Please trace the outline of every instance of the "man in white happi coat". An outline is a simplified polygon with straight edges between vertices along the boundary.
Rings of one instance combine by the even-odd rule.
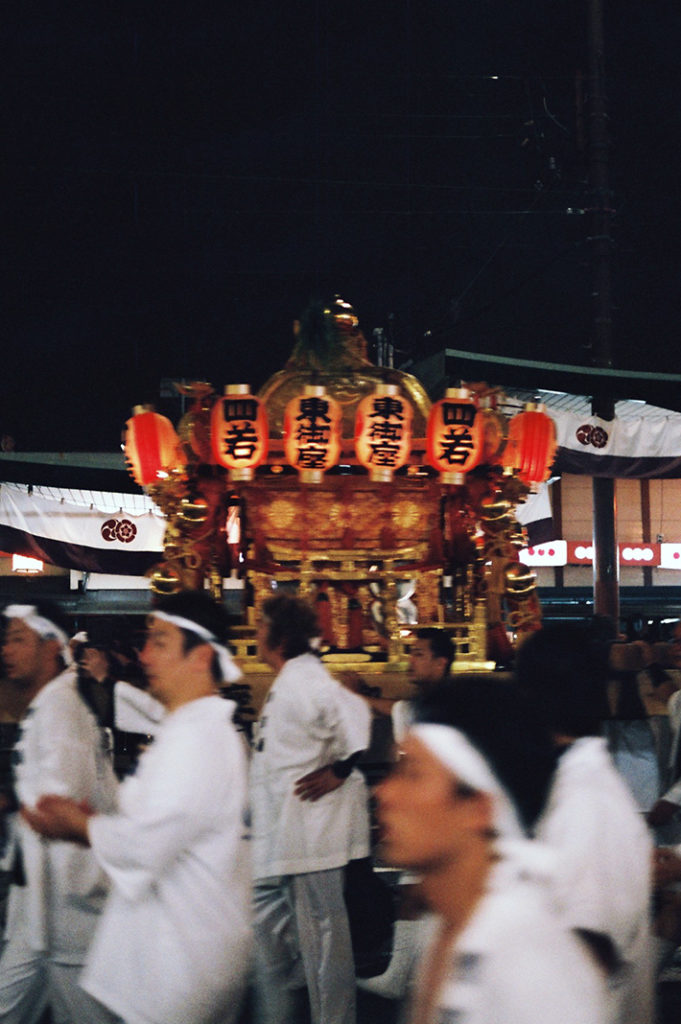
[[[354,1024],[356,989],[349,925],[343,897],[344,867],[350,861],[368,856],[368,820],[366,787],[362,776],[352,765],[369,741],[370,714],[365,702],[335,681],[309,646],[319,634],[314,611],[302,600],[283,594],[264,601],[258,628],[258,656],[278,672],[264,704],[256,732],[251,767],[256,953],[256,1013],[259,1024],[288,1024],[295,1019],[296,991],[307,985],[313,1024]]]
[[[79,987],[78,980],[108,890],[105,876],[91,851],[66,842],[48,843],[32,831],[16,812],[12,817],[4,863],[13,873],[6,928],[7,941],[0,959],[0,1020],[5,1024],[34,1024],[49,1002],[55,1024],[91,1024],[110,1020],[110,1014]],[[67,633],[57,609],[42,602],[36,605],[9,605],[4,612],[6,624],[2,652],[7,677],[26,690],[29,700],[14,753],[14,786],[17,803],[33,805],[45,788],[64,797],[86,802],[94,810],[108,812],[115,804],[116,779],[95,718],[78,693],[76,672],[64,666],[71,661]]]
[[[162,702],[167,712],[151,747],[142,756],[136,774],[121,784],[117,814],[94,814],[70,801],[47,795],[25,813],[33,825],[46,835],[67,837],[89,844],[111,881],[111,892],[91,949],[82,980],[83,987],[128,1024],[225,1024],[237,1020],[250,968],[251,947],[249,846],[245,823],[247,770],[245,744],[232,723],[235,704],[220,697],[217,684],[240,677],[225,643],[226,611],[205,594],[186,592],[161,599],[149,616],[147,638],[141,657],[153,696]]]
[[[604,1024],[605,984],[585,950],[554,913],[550,887],[551,854],[524,836],[543,803],[554,762],[549,736],[533,722],[525,704],[509,685],[495,680],[464,678],[438,688],[415,704],[415,718],[401,744],[401,753],[392,771],[376,790],[382,856],[390,863],[419,874],[421,896],[434,915],[423,922],[423,949],[404,1022],[413,1024]]]
[[[651,928],[651,879],[652,841],[643,818],[629,790],[614,765],[599,731],[605,691],[605,654],[593,646],[590,631],[580,624],[565,623],[548,625],[528,639],[519,651],[515,673],[552,733],[560,759],[545,810],[535,829],[537,838],[554,848],[560,856],[560,868],[556,878],[555,895],[564,924],[576,932],[607,979],[611,999],[610,1020],[619,1024],[648,1024],[653,1018],[653,966]]]

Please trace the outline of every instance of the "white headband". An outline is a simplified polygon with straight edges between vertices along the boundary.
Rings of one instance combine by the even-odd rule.
[[[25,625],[43,639],[57,639],[62,647],[60,652],[65,664],[71,665],[73,661],[66,633],[53,622],[45,617],[39,615],[35,605],[25,605],[13,604],[6,607],[3,613],[7,619],[21,619]]]
[[[419,739],[439,761],[455,775],[459,781],[468,785],[474,789],[492,796],[494,803],[494,829],[500,840],[522,838],[524,832],[511,799],[483,756],[460,730],[442,724],[419,723],[411,726],[408,733]]]
[[[214,634],[204,627],[189,619],[162,611],[153,609],[150,613],[154,617],[193,633],[210,645],[217,655],[223,680],[229,683],[237,682],[242,676],[242,672],[234,660],[231,653],[226,646],[220,644]]]

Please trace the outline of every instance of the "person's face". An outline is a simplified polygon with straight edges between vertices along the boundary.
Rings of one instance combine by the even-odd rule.
[[[182,693],[186,682],[188,672],[194,671],[192,655],[196,648],[186,654],[183,648],[183,636],[180,628],[171,623],[150,616],[147,625],[147,634],[145,644],[139,656],[147,677],[151,694],[166,706],[173,705],[178,695]]]
[[[45,641],[21,619],[10,619],[6,628],[2,649],[2,655],[7,678],[17,683],[29,685],[35,682],[44,674],[46,663],[53,655],[55,641]]]
[[[94,679],[100,682],[106,678],[109,669],[108,660],[104,652],[100,649],[92,647],[86,647],[80,660],[80,665],[83,671]]]
[[[444,677],[446,665],[446,659],[442,657],[434,657],[428,640],[416,638],[411,647],[409,655],[409,675],[412,682],[420,687],[433,685],[441,681]]]
[[[457,779],[415,736],[407,734],[399,757],[389,776],[376,788],[377,812],[381,838],[381,853],[387,862],[396,866],[427,873],[439,870],[455,863],[472,842],[478,842],[491,826],[491,800],[486,794],[477,793],[470,796],[462,796],[456,793]]]

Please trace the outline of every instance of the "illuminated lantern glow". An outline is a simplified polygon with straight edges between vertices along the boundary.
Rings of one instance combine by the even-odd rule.
[[[443,399],[434,404],[430,412],[427,428],[427,459],[430,465],[440,472],[442,484],[464,484],[466,473],[480,462],[484,438],[482,420],[468,390],[464,388],[448,388]]]
[[[554,421],[545,413],[543,404],[527,403],[523,412],[517,414],[510,422],[507,442],[503,457],[503,464],[506,469],[515,473],[521,481],[532,489],[548,479],[556,450],[556,435]]]
[[[355,421],[355,448],[358,461],[369,471],[371,480],[375,482],[389,482],[396,470],[403,466],[409,457],[411,445],[413,411],[410,403],[403,398],[397,385],[380,383],[373,393],[362,400],[357,409]]]
[[[301,483],[321,483],[324,472],[336,464],[340,456],[342,413],[339,403],[327,394],[324,386],[306,385],[303,394],[292,399],[286,407],[284,419],[284,448],[287,461],[299,472]]]
[[[142,487],[157,484],[175,471],[183,467],[185,463],[181,450],[180,441],[173,425],[169,419],[157,413],[150,406],[136,406],[133,410],[133,416],[126,422],[125,430],[124,453],[128,470],[136,483]]]
[[[226,385],[223,397],[218,400],[213,407],[211,418],[211,432],[213,456],[218,463],[229,470],[229,480],[234,481],[252,480],[256,467],[264,463],[268,450],[268,426],[266,413],[263,403],[250,393],[249,385]]]

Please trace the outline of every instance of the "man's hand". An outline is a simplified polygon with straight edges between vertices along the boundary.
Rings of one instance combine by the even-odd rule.
[[[344,783],[345,779],[337,776],[334,772],[331,764],[315,770],[298,780],[295,785],[294,793],[302,800],[308,800],[315,801],[338,788]]]
[[[665,847],[661,847],[654,850],[653,855],[653,870],[654,884],[655,888],[661,888],[673,882],[677,882],[681,880],[681,857],[673,848]]]
[[[48,838],[74,841],[89,846],[89,840],[87,827],[89,819],[94,813],[85,801],[80,803],[65,797],[54,795],[47,795],[40,798],[33,809],[22,806],[21,815],[34,831]]]

